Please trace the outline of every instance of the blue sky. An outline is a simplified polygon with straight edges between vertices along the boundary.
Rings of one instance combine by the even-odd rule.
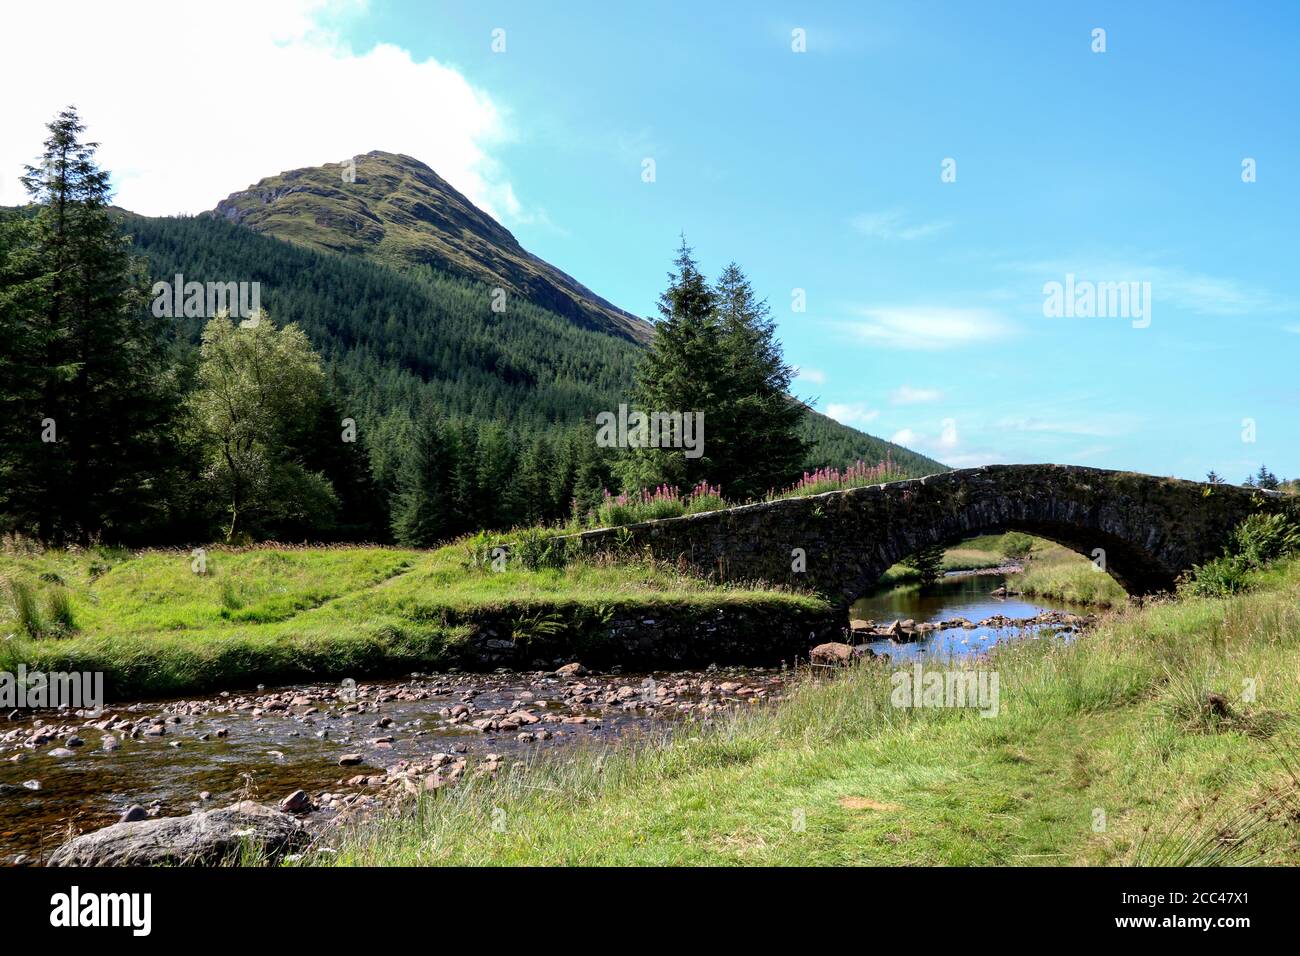
[[[803,369],[795,391],[838,419],[958,465],[1049,460],[1199,478],[1210,468],[1238,481],[1265,461],[1277,474],[1300,476],[1300,281],[1295,234],[1300,187],[1300,3],[1114,3],[437,3],[391,0],[313,6],[310,0],[257,2],[230,40],[250,52],[241,71],[186,71],[169,94],[236,112],[229,129],[254,124],[181,172],[154,169],[158,140],[132,134],[125,96],[100,75],[79,97],[119,184],[119,202],[144,212],[197,211],[265,174],[379,148],[414,153],[497,214],[525,246],[628,310],[650,316],[683,231],[709,275],[734,258],[771,303],[788,358]],[[1150,282],[1149,326],[1125,317],[1045,317],[1044,285],[1070,274],[1085,282]],[[51,87],[11,119],[25,137],[66,91]],[[164,43],[166,16],[123,25],[121,43]],[[223,44],[231,17],[188,27]],[[328,51],[300,43],[303,25],[329,32]],[[277,35],[254,48],[254,22],[276,23]],[[807,53],[791,51],[793,29],[806,30]],[[956,182],[941,182],[943,160],[956,160]],[[806,290],[806,312],[792,311],[793,289]],[[239,108],[243,82],[262,105]],[[1105,29],[1105,52],[1093,52],[1093,29]],[[493,29],[504,29],[505,52],[492,52]],[[1242,182],[1244,159],[1255,161],[1256,182]],[[644,159],[655,161],[655,182],[642,181]],[[268,85],[283,105],[268,110]]]
[[[513,140],[495,151],[531,221],[510,224],[525,245],[631,311],[651,315],[679,232],[685,232],[709,274],[735,258],[772,305],[789,359],[805,370],[796,390],[852,425],[908,442],[952,464],[1053,460],[1199,478],[1211,467],[1238,481],[1262,462],[1287,475],[1300,474],[1300,285],[1295,234],[1300,195],[1300,4],[1120,4],[859,4],[650,4],[428,4],[378,3],[348,33],[357,45],[388,39],[452,65],[506,110]],[[1151,325],[1137,329],[1127,317],[1045,318],[1043,285],[1069,273],[1085,280],[1151,282]],[[806,30],[807,53],[790,50],[794,28]],[[943,159],[956,160],[956,182],[940,182]],[[794,288],[806,289],[807,312],[791,311]],[[1256,160],[1256,182],[1242,182],[1242,159]],[[490,51],[494,28],[505,29],[505,53]],[[641,181],[645,157],[655,159],[655,183]],[[1106,51],[1092,52],[1097,27],[1105,29]]]

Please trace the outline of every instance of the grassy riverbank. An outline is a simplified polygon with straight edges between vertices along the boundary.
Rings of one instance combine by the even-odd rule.
[[[945,574],[956,571],[987,570],[1018,564],[1024,569],[1008,581],[1009,586],[1026,595],[1057,601],[1106,607],[1120,607],[1127,603],[1127,594],[1109,575],[1102,572],[1086,557],[1053,542],[1012,533],[985,535],[969,539],[945,551],[942,567]],[[902,585],[919,581],[919,573],[903,564],[898,564],[888,570],[881,579],[880,586]],[[1011,539],[1033,542],[1027,554],[1022,554],[1009,546]]]
[[[798,689],[792,700],[771,711],[745,711],[711,728],[680,731],[676,742],[547,760],[493,780],[470,780],[425,799],[418,812],[350,832],[336,861],[342,864],[1013,864],[1300,863],[1300,845],[1291,829],[1300,784],[1287,768],[1300,765],[1294,717],[1300,710],[1300,561],[1254,575],[1255,591],[1226,600],[1190,599],[1123,611],[1071,645],[1029,641],[1000,648],[986,665],[999,674],[1000,708],[996,718],[961,709],[907,709],[890,706],[891,668],[877,661]]]
[[[1004,534],[981,535],[964,541],[953,547],[946,549],[941,566],[944,574],[956,571],[985,570],[1006,566],[1015,562],[1003,550]],[[920,580],[920,573],[904,564],[899,563],[888,569],[877,584],[881,587],[912,583]]]
[[[1037,539],[1033,550],[1024,563],[1024,571],[1012,578],[1009,585],[1025,595],[1069,603],[1093,605],[1103,607],[1122,607],[1127,603],[1128,595],[1116,581],[1087,558],[1059,545]]]
[[[825,609],[816,598],[782,592],[719,587],[659,566],[576,562],[561,569],[495,571],[472,564],[463,544],[427,552],[371,547],[208,550],[201,575],[190,552],[55,551],[0,555],[0,670],[102,671],[112,699],[206,691],[297,680],[401,673],[445,665],[470,631],[466,619],[494,612],[523,621],[545,619],[545,626],[592,620],[622,608],[667,606]]]

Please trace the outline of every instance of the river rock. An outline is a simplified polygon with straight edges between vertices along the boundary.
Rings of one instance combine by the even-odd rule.
[[[183,816],[121,822],[77,837],[57,849],[48,861],[51,866],[180,865],[202,865],[219,863],[236,857],[246,845],[257,844],[272,860],[306,842],[307,832],[299,822],[287,813],[249,801],[244,801],[228,807]]]
[[[119,822],[133,822],[148,819],[148,813],[144,808],[138,805],[133,805],[128,808],[120,815]]]
[[[586,673],[586,668],[580,663],[575,661],[562,666],[555,671],[556,675],[563,678],[574,677],[580,676]]]
[[[828,642],[814,647],[810,653],[810,659],[813,664],[836,665],[844,665],[850,663],[854,658],[853,648],[848,644],[836,642]]]
[[[311,799],[305,790],[300,789],[295,791],[280,801],[280,809],[285,812],[293,814],[300,814],[310,812],[313,808]]]

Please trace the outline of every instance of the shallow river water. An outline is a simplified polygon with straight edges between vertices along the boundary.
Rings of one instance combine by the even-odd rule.
[[[538,751],[670,729],[684,720],[706,720],[720,710],[781,700],[792,674],[781,669],[713,668],[706,671],[560,676],[550,673],[434,674],[389,681],[270,688],[191,699],[144,701],[108,708],[98,717],[53,712],[0,715],[0,863],[39,861],[72,834],[112,823],[130,806],[162,817],[222,806],[243,798],[275,803],[299,788],[307,792],[317,813],[326,817],[365,809],[410,775],[419,784],[483,764],[522,759]],[[997,574],[951,578],[925,590],[898,588],[866,597],[854,604],[851,616],[886,623],[894,619],[983,621],[990,617],[1027,618],[1061,605],[989,594],[1006,580]],[[911,642],[873,641],[869,646],[896,659],[983,653],[997,643],[1026,633],[1017,627],[942,628]]]
[[[0,717],[0,865],[22,856],[39,861],[70,834],[110,824],[134,804],[163,817],[227,805],[244,797],[271,803],[303,788],[323,813],[352,809],[351,801],[380,791],[405,769],[441,774],[461,761],[518,760],[536,751],[669,728],[684,720],[702,720],[725,708],[780,700],[789,674],[778,669],[718,668],[678,673],[584,675],[567,680],[548,673],[440,674],[390,681],[284,687],[194,699],[145,701],[106,709],[100,717],[52,712]]]
[[[999,574],[977,574],[951,577],[924,589],[913,586],[904,586],[882,591],[862,598],[852,606],[851,617],[885,623],[898,619],[913,619],[918,622],[936,622],[963,617],[973,622],[980,622],[999,615],[1014,619],[1031,618],[1046,610],[1070,610],[1070,605],[1043,599],[1017,596],[993,597],[991,592],[1009,583],[1014,587],[1014,578]],[[889,655],[895,659],[960,656],[983,653],[999,642],[1034,632],[1033,628],[1009,627],[978,627],[971,629],[956,627],[934,631],[917,641],[902,642],[880,639],[867,644],[873,651]]]

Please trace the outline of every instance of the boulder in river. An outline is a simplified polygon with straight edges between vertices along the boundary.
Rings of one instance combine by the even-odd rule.
[[[575,661],[562,666],[555,671],[556,675],[564,678],[581,676],[586,673],[585,667],[580,663]]]
[[[280,809],[290,814],[303,814],[309,812],[314,808],[310,797],[304,790],[298,789],[280,801]]]
[[[48,861],[51,866],[178,865],[216,864],[237,858],[245,846],[255,846],[272,859],[307,842],[307,831],[293,816],[248,800],[230,806],[180,817],[167,817],[119,823],[79,836],[57,849]]]
[[[851,662],[855,656],[853,648],[848,644],[836,642],[830,642],[818,645],[810,651],[810,661],[815,664],[832,665],[845,665]]]

